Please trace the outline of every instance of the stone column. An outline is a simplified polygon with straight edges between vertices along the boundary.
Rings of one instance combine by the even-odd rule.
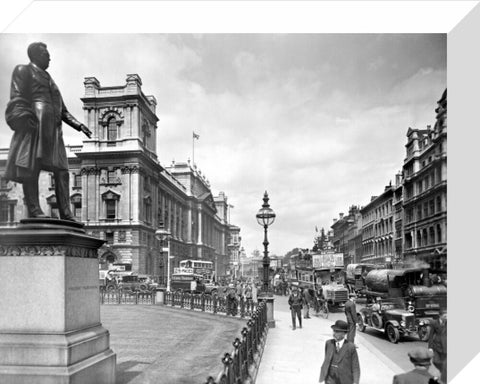
[[[2,283],[0,327],[0,383],[31,384],[84,383],[115,384],[116,354],[110,349],[109,332],[101,325],[97,251],[104,241],[86,235],[82,224],[52,219],[26,219],[18,227],[2,229],[0,233],[0,279]]]

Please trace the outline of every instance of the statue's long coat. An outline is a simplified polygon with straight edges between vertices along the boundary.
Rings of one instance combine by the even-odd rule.
[[[62,120],[80,132],[81,124],[69,113],[64,104],[62,97],[58,88],[47,72],[41,69],[34,64],[18,65],[14,70],[12,75],[10,99],[6,112],[6,122],[14,131],[8,157],[5,178],[13,181],[22,182],[31,175],[36,166],[41,169],[49,171],[68,170],[68,163],[62,133]]]

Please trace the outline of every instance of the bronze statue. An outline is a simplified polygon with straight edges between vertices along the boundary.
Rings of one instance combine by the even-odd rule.
[[[79,131],[83,132],[87,137],[91,138],[91,131],[83,124],[78,121],[68,112],[58,88],[49,74],[46,70],[49,66],[50,56],[45,43],[37,42],[29,45],[27,52],[31,62],[27,65],[17,65],[12,74],[10,98],[6,111],[6,121],[14,132],[10,146],[6,169],[5,178],[23,184],[23,190],[29,218],[46,218],[40,207],[39,201],[38,180],[41,169],[54,173],[55,191],[60,218],[66,220],[75,221],[70,208],[68,162],[62,134],[62,121]]]

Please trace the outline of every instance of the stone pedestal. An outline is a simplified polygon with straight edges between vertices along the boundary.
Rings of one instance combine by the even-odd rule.
[[[15,384],[45,383],[115,384],[116,355],[109,347],[109,332],[100,324],[100,308],[97,250],[104,241],[86,235],[82,225],[62,220],[48,219],[30,219],[22,221],[18,227],[0,230],[0,383]]]
[[[270,329],[271,328],[275,328],[274,311],[274,296],[271,294],[261,294],[258,298],[259,301],[266,301],[267,309],[267,321]]]

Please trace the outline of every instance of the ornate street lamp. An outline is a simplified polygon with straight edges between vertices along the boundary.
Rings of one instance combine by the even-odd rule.
[[[267,237],[267,232],[268,228],[275,220],[276,215],[268,203],[269,199],[267,191],[265,191],[263,199],[264,202],[261,208],[256,215],[257,222],[264,227],[264,241],[263,243],[264,247],[263,268],[263,286],[262,290],[266,295],[269,291],[269,275],[270,259],[268,256],[268,247],[269,243]]]
[[[167,243],[167,247],[162,249],[162,251],[167,253],[167,285],[166,289],[169,293],[171,289],[170,259],[174,257],[170,257],[170,243],[171,233],[167,230],[165,228],[161,227],[160,229],[156,230],[155,235],[156,238],[160,241],[166,241]]]

